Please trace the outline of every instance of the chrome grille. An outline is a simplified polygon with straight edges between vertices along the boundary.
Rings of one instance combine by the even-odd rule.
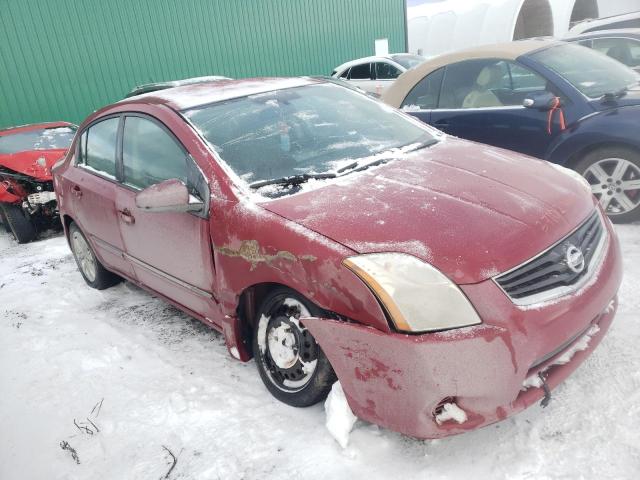
[[[601,251],[605,240],[605,230],[600,213],[596,211],[576,230],[546,251],[524,264],[500,276],[495,279],[498,284],[512,299],[517,304],[524,305],[548,300],[568,293],[578,288],[583,281],[587,279],[599,263]]]

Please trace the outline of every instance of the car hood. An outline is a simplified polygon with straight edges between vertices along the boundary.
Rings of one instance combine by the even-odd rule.
[[[440,144],[413,153],[383,165],[327,182],[324,186],[262,203],[263,207],[346,246],[358,253],[399,252],[413,255],[433,265],[458,284],[476,283],[508,270],[543,251],[576,228],[594,209],[595,201],[589,189],[577,174],[549,163],[500,149],[446,137]]]
[[[0,165],[13,171],[19,173],[32,177],[36,180],[43,181],[52,181],[52,176],[51,169],[58,160],[66,155],[67,149],[52,149],[50,150],[39,150],[27,151],[11,154],[0,154]]]

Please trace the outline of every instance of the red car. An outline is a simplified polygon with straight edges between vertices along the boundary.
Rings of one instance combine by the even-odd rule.
[[[245,362],[254,356],[262,380],[273,395],[289,405],[306,406],[323,400],[337,376],[356,416],[415,437],[435,438],[497,422],[543,398],[581,364],[604,336],[614,316],[622,271],[619,243],[584,179],[564,169],[511,152],[451,138],[365,95],[329,82],[309,78],[226,81],[174,88],[127,99],[96,112],[82,124],[65,161],[53,170],[64,228],[83,277],[91,287],[103,289],[124,278],[160,296],[224,334],[231,355]]]
[[[56,224],[58,217],[55,194],[53,189],[51,169],[55,162],[64,157],[71,143],[77,127],[67,122],[55,122],[21,126],[0,131],[0,220],[19,243],[25,243],[33,240],[39,231]]]

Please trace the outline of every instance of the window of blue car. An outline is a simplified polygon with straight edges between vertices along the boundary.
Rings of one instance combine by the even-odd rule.
[[[510,61],[498,59],[479,59],[465,61],[453,64],[446,67],[442,84],[438,108],[446,109],[490,108],[510,106],[521,106],[524,100],[530,93],[545,91],[547,87],[547,81],[536,73],[523,66]]]
[[[563,44],[532,53],[530,57],[544,66],[556,72],[586,96],[592,98],[599,98],[606,94],[615,94],[638,84],[640,80],[640,75],[621,63],[598,52],[575,44]]]
[[[422,109],[427,110],[437,108],[444,71],[443,67],[425,77],[419,82],[414,87],[409,93],[402,103],[401,108],[408,111]]]
[[[413,149],[433,141],[434,137],[430,128],[410,119],[393,109],[362,94],[334,84],[314,84],[258,94],[187,110],[184,115],[235,173],[249,183],[294,175],[345,172],[354,161],[372,158],[379,154],[390,154],[402,158],[402,149]]]
[[[65,149],[69,148],[75,134],[76,127],[58,127],[56,128],[38,129],[24,132],[0,136],[0,154],[12,154],[27,151],[36,150]]]
[[[118,128],[120,117],[114,117],[99,122],[93,125],[86,130],[81,137],[79,162],[89,169],[108,177],[114,179],[116,178],[116,141]]]

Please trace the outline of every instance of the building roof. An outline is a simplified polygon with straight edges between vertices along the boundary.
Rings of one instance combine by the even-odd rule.
[[[494,58],[508,60],[515,60],[521,56],[538,50],[543,49],[562,43],[556,40],[548,39],[530,39],[482,46],[458,51],[433,58],[404,73],[384,92],[382,97],[384,102],[398,108],[406,96],[408,90],[430,73],[444,66],[466,60],[489,58]]]

